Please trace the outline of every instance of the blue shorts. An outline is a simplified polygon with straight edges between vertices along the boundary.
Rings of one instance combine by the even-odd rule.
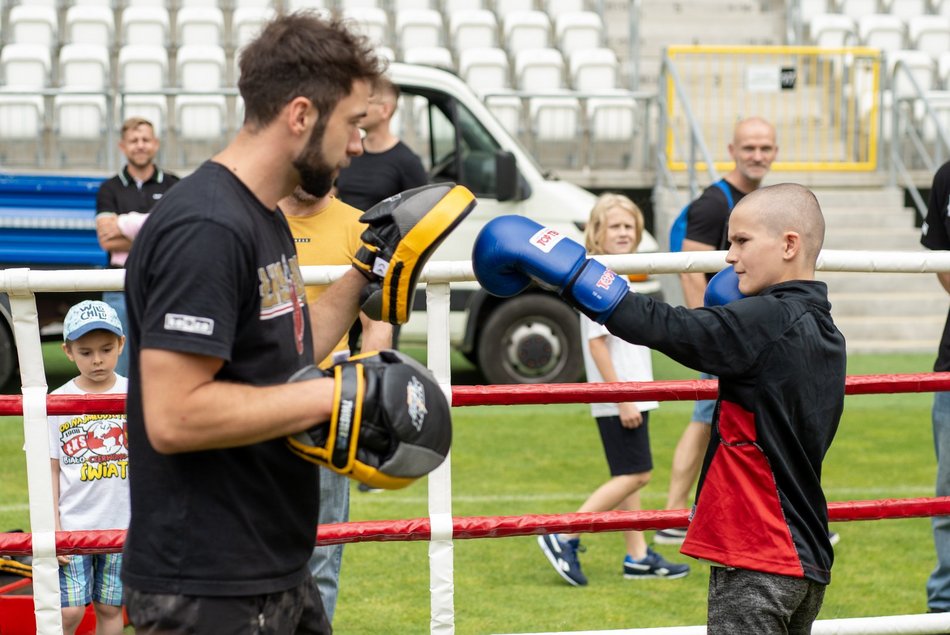
[[[94,601],[101,604],[121,607],[123,590],[120,574],[122,562],[122,553],[111,553],[109,554],[81,555],[70,556],[70,561],[65,565],[60,567],[59,573],[61,596],[61,607],[83,607]]]
[[[711,425],[714,414],[716,400],[699,400],[695,402],[694,410],[691,417],[691,421],[702,423],[707,425]],[[712,375],[705,373],[700,373],[700,379],[717,379],[716,375]]]

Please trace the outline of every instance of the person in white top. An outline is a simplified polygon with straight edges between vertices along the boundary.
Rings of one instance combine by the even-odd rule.
[[[49,417],[50,454],[56,516],[56,529],[65,531],[82,530],[127,529],[130,517],[128,470],[128,450],[125,432],[126,415],[81,414]],[[104,302],[86,300],[72,307],[65,317],[63,351],[77,366],[79,374],[51,394],[126,394],[128,380],[114,371],[125,342],[122,326],[115,310]],[[99,635],[121,634],[125,625],[122,612],[121,553],[93,555],[58,556],[64,633],[73,634],[84,617],[87,605],[93,603]]]
[[[653,466],[648,433],[649,412],[660,405],[655,401],[643,402],[597,403],[591,405],[592,414],[597,421],[611,477],[588,497],[577,512],[601,512],[615,510],[637,511],[641,509],[639,492],[650,480]],[[606,327],[580,315],[587,380],[592,383],[653,380],[651,350],[643,346],[631,344],[609,333]],[[636,251],[643,234],[644,220],[641,211],[628,197],[615,194],[603,194],[595,203],[585,233],[586,250],[591,254],[628,254]],[[624,577],[628,579],[681,578],[689,573],[689,565],[668,562],[647,545],[642,531],[624,531],[626,552],[623,564]],[[582,549],[578,534],[550,534],[538,536],[538,543],[551,564],[563,579],[574,586],[587,585],[587,579],[581,569],[576,553]]]

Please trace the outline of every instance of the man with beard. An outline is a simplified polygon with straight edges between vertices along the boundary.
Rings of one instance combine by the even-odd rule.
[[[175,175],[164,171],[153,163],[161,143],[155,134],[153,123],[141,117],[131,117],[123,122],[120,132],[119,148],[128,161],[119,173],[101,184],[97,194],[96,215],[97,238],[102,249],[109,254],[109,267],[123,268],[132,242],[151,208],[180,179]],[[103,292],[103,300],[115,309],[126,332],[128,323],[123,292]],[[123,376],[128,376],[128,348],[125,348],[119,358],[115,371]]]
[[[298,260],[301,266],[320,265],[349,265],[362,244],[360,236],[367,226],[359,222],[361,211],[326,193],[322,197],[309,194],[299,186],[278,204],[286,218],[297,247]],[[315,546],[309,562],[311,575],[320,592],[329,621],[332,623],[337,601],[343,544]],[[320,467],[319,525],[349,521],[349,479],[327,468]],[[358,319],[362,329],[361,353],[391,348],[393,328],[388,322],[372,320],[362,311]],[[337,344],[331,353],[318,364],[325,369],[334,363],[347,359],[352,351],[345,336]],[[319,297],[328,290],[326,286],[308,285],[305,290],[309,306],[315,305]]]
[[[130,317],[131,370],[128,411],[132,505],[122,573],[129,616],[138,633],[198,632],[331,633],[322,600],[307,571],[317,525],[318,473],[312,464],[291,456],[284,439],[328,420],[338,409],[332,377],[287,383],[291,376],[327,355],[359,314],[359,293],[369,281],[354,268],[329,288],[319,302],[308,308],[291,232],[276,204],[299,185],[312,194],[328,192],[335,171],[361,151],[358,123],[366,112],[370,88],[381,71],[371,43],[337,21],[327,22],[308,12],[277,16],[241,53],[239,89],[245,104],[245,122],[231,144],[178,184],[161,202],[139,235],[127,265],[126,296]]]

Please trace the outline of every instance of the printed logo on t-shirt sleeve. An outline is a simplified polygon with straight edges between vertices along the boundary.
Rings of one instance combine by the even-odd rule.
[[[214,320],[208,318],[172,313],[166,313],[164,320],[164,329],[167,331],[175,331],[210,336],[214,333]]]

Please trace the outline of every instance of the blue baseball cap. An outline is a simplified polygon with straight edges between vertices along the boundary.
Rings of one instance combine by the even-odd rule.
[[[121,323],[115,310],[105,302],[100,301],[86,300],[75,305],[69,309],[64,321],[64,341],[73,341],[94,330],[104,330],[120,336],[124,335]]]

